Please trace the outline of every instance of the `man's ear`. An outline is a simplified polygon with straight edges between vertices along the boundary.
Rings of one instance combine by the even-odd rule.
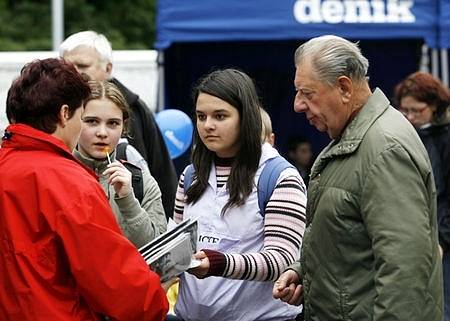
[[[353,83],[351,79],[349,77],[345,76],[339,76],[337,80],[337,85],[342,98],[343,103],[348,103],[350,100],[352,96],[353,92]]]
[[[64,128],[66,126],[67,122],[70,118],[70,110],[68,105],[65,104],[61,106],[59,113],[59,121],[61,125]]]
[[[110,62],[108,62],[106,66],[106,71],[109,77],[110,75],[111,77],[112,71],[112,63]]]

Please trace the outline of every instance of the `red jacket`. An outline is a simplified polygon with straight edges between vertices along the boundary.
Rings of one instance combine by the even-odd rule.
[[[95,175],[79,163],[64,144],[59,139],[25,125],[17,124],[8,127],[0,151],[0,321],[55,320],[101,320],[101,315],[107,315],[112,320],[165,320],[168,304],[158,276],[150,270],[133,245],[121,234],[104,192],[98,183]]]

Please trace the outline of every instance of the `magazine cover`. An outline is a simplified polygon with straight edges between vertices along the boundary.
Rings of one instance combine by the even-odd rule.
[[[162,283],[184,272],[188,269],[199,265],[200,261],[193,259],[192,256],[196,251],[197,239],[197,220],[191,220],[189,219],[179,224],[174,228],[161,235],[147,244],[141,247],[139,251],[151,269],[159,275]]]

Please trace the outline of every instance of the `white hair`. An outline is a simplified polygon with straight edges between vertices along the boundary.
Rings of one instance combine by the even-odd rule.
[[[112,62],[112,48],[110,43],[105,36],[94,31],[88,30],[90,31],[84,31],[73,34],[63,41],[59,48],[59,53],[60,57],[63,57],[65,53],[72,50],[81,45],[85,45],[94,49],[98,52],[101,58],[102,62],[107,63]]]
[[[305,60],[310,61],[315,72],[319,80],[331,85],[335,84],[337,78],[344,75],[357,82],[366,81],[369,64],[368,60],[363,56],[357,44],[340,37],[331,35],[326,35],[314,38],[301,45],[295,52],[295,65],[297,66]]]

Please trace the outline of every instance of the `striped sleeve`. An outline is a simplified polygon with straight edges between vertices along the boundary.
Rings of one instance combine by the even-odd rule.
[[[282,178],[275,188],[271,197],[266,207],[264,229],[264,247],[260,252],[256,253],[235,254],[227,253],[208,253],[208,257],[211,256],[211,271],[216,271],[216,275],[234,279],[263,281],[276,280],[279,276],[288,266],[299,258],[300,249],[305,228],[306,216],[306,191],[302,180],[299,175],[292,175]],[[219,263],[221,266],[214,266]]]
[[[186,197],[184,189],[184,181],[186,168],[181,175],[178,184],[176,194],[174,212],[174,216],[173,216],[175,223],[179,223],[183,221],[183,215],[186,202],[185,197]],[[217,180],[217,188],[223,187],[226,183],[230,173],[231,167],[221,166],[216,166]]]
[[[184,184],[185,171],[184,170],[180,177],[177,188],[175,201],[174,214],[173,218],[174,218],[175,223],[179,223],[183,221],[183,217],[184,209],[186,203],[185,199]]]

